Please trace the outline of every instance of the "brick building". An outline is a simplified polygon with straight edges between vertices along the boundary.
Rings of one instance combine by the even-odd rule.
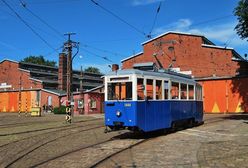
[[[59,67],[55,67],[40,65],[29,63],[19,62],[11,60],[4,60],[0,62],[0,112],[16,112],[20,109],[22,111],[30,111],[32,106],[37,106],[41,107],[48,106],[57,107],[61,105],[66,96],[66,57],[64,54],[60,54]],[[74,95],[84,94],[88,95],[90,90],[101,87],[103,83],[102,74],[88,73],[74,70],[73,73],[72,89],[75,94]],[[97,96],[103,97],[103,94],[101,92],[95,93],[93,94],[100,94]],[[21,101],[21,107],[19,107],[18,101]],[[97,107],[94,111],[100,112]],[[81,96],[83,100],[83,98],[88,96]],[[77,107],[74,109],[78,109]]]
[[[248,81],[248,62],[237,53],[233,48],[217,46],[204,36],[178,32],[168,32],[142,43],[144,51],[122,60],[122,69],[128,69],[132,68],[139,63],[155,63],[157,67],[166,69],[169,68],[192,75],[203,87],[204,111],[207,112],[248,112],[248,88],[245,86]]]

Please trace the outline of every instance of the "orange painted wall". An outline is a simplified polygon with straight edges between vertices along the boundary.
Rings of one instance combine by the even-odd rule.
[[[19,92],[15,92],[17,91],[13,92],[0,92],[0,112],[18,112],[19,110]],[[37,91],[22,91],[21,94],[21,112],[25,112],[26,111],[30,112],[31,108],[38,104],[39,104],[37,98]]]
[[[232,78],[234,79],[218,80],[199,81],[203,88],[203,90],[204,112],[209,113],[231,113],[236,112],[234,113],[248,112],[248,88],[246,85],[248,82],[248,78]]]

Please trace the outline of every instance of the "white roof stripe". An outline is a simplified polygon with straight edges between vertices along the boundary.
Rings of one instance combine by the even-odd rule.
[[[186,35],[190,35],[194,36],[205,37],[202,35],[189,33],[181,32],[171,31],[169,31],[164,33],[160,35],[158,35],[158,36],[148,40],[142,43],[142,45],[147,44],[145,43],[149,43],[149,42],[161,37],[171,33],[172,34],[177,34]]]
[[[121,62],[123,62],[127,60],[137,56],[143,54],[143,52],[140,52],[136,54],[121,60]]]
[[[227,47],[223,46],[218,46],[214,45],[202,44],[203,47],[215,48],[222,49],[234,50],[234,48]]]

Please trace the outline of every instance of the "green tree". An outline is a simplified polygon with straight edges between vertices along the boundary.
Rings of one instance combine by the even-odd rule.
[[[93,66],[87,68],[83,71],[87,72],[99,74],[101,73],[99,69],[95,67],[91,67]]]
[[[51,61],[47,60],[42,56],[41,55],[39,56],[29,56],[25,58],[22,60],[20,61],[23,62],[32,63],[42,65],[50,66],[54,67],[56,66],[56,62],[55,61]]]
[[[240,0],[237,7],[235,8],[234,13],[236,17],[237,15],[238,23],[235,28],[235,29],[237,32],[237,34],[242,38],[240,39],[244,39],[248,38],[248,0]]]

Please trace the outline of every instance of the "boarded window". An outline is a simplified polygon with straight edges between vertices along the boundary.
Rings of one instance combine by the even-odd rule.
[[[177,82],[172,82],[171,87],[171,98],[174,99],[179,99],[179,83]]]
[[[156,80],[156,98],[157,100],[161,100],[162,98],[162,81],[160,80]]]
[[[180,85],[181,89],[180,87],[181,91],[181,95],[180,93],[181,99],[187,99],[187,84],[185,84],[181,83]]]
[[[140,100],[144,100],[145,96],[144,95],[144,90],[145,90],[143,82],[144,82],[144,79],[140,78],[138,78],[137,81],[137,99]]]
[[[147,79],[146,88],[146,92],[147,94],[146,95],[148,100],[153,99],[153,80],[149,79]]]
[[[190,100],[194,100],[194,85],[188,85],[188,89],[189,93],[187,94],[189,94],[189,98]]]
[[[169,90],[169,86],[168,81],[164,81],[164,99],[169,99],[169,94],[168,96],[169,92],[168,93]]]

